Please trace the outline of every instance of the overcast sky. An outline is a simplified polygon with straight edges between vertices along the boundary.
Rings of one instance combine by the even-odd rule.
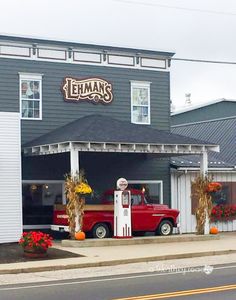
[[[31,36],[97,44],[112,45],[126,47],[134,47],[146,49],[174,51],[176,58],[188,58],[236,62],[236,43],[235,39],[236,27],[236,0],[230,0],[91,0],[42,0],[38,1],[28,0],[0,0],[1,5],[0,14],[0,28],[1,34],[11,34],[23,36]],[[185,101],[185,93],[191,93],[192,104],[196,104],[220,98],[236,99],[236,65],[212,64],[173,61],[171,69],[171,98],[176,107],[184,105]]]

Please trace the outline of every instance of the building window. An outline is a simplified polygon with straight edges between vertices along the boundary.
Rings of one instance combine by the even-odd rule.
[[[163,181],[155,180],[128,180],[129,184],[128,189],[133,189],[142,190],[145,196],[146,201],[147,203],[158,204],[163,204]],[[134,202],[138,201],[138,199],[133,199]]]
[[[217,192],[214,192],[210,195],[212,196],[212,200],[213,206],[226,205],[236,205],[236,182],[226,182],[216,181],[222,184],[222,188],[221,190]],[[196,210],[198,206],[198,200],[197,193],[193,186],[191,186],[191,193],[192,197],[191,198],[192,210],[192,214],[195,214]]]
[[[42,119],[42,76],[40,75],[35,75],[28,74],[24,75],[20,75],[20,92],[19,90],[20,96],[20,106],[21,118],[24,119]]]
[[[53,206],[58,204],[59,205],[65,203],[64,194],[64,185],[63,187],[64,182],[56,181],[52,181],[44,182],[40,181],[32,182],[34,181],[26,182],[24,180],[22,187],[23,216],[23,225],[27,226],[30,225],[48,225],[52,224],[53,218]],[[32,226],[28,228],[33,228]]]
[[[150,82],[131,82],[131,121],[132,123],[141,124],[150,124]]]

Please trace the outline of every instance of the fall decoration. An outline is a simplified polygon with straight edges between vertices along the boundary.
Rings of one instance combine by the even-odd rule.
[[[197,234],[204,234],[204,230],[206,221],[210,217],[212,209],[212,204],[211,195],[207,192],[208,190],[209,184],[211,183],[211,179],[208,177],[201,174],[201,175],[197,176],[193,182],[192,183],[192,189],[194,192],[194,196],[192,193],[191,197],[197,197],[198,200],[198,204],[197,208],[195,212],[197,224],[196,226]]]
[[[221,221],[227,221],[231,220],[236,219],[236,205],[234,204],[228,204],[224,205],[220,204],[222,205],[217,205],[213,207],[211,214],[211,220],[212,222]]]
[[[84,172],[82,169],[79,173],[73,176],[71,175],[66,175],[65,186],[65,190],[67,201],[67,205],[66,209],[68,217],[70,233],[71,238],[74,239],[75,237],[75,233],[81,231],[82,231],[83,225],[84,206],[85,202],[85,195],[87,194],[91,194],[92,190],[87,181],[85,177]]]
[[[220,183],[216,182],[210,182],[207,187],[206,190],[206,192],[211,193],[213,193],[221,190],[222,189],[222,185]]]
[[[210,230],[210,234],[218,234],[218,232],[219,232],[217,227],[211,227]]]
[[[78,231],[80,232],[76,232],[75,235],[75,239],[78,240],[84,240],[85,238],[86,237],[84,232],[82,231]]]
[[[19,244],[23,247],[25,256],[31,257],[34,258],[42,257],[46,256],[47,249],[52,246],[52,237],[48,234],[38,231],[32,231],[28,232],[23,232],[23,233],[19,241]]]

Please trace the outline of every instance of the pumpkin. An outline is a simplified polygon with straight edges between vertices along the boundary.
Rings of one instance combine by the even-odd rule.
[[[82,231],[78,231],[80,232],[76,232],[75,235],[75,239],[78,240],[84,240],[85,238],[86,237],[84,232]]]
[[[217,227],[211,227],[210,230],[210,234],[218,234],[218,232],[219,232]]]

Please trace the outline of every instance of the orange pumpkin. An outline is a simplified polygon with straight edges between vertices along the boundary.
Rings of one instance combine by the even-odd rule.
[[[210,230],[210,234],[218,234],[218,232],[219,232],[217,227],[211,227]]]
[[[78,240],[84,240],[85,238],[86,237],[84,232],[82,231],[78,231],[80,232],[76,232],[75,235],[75,239]]]

